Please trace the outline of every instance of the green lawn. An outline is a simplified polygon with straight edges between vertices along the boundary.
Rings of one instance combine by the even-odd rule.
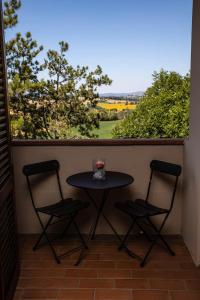
[[[98,138],[103,139],[107,139],[112,138],[112,130],[116,125],[119,121],[120,120],[115,121],[101,121],[100,124],[100,128],[92,131],[96,134],[98,134]]]
[[[112,138],[112,130],[118,122],[121,122],[118,120],[114,121],[101,121],[100,124],[100,128],[98,129],[94,129],[93,132],[95,134],[97,134],[99,139],[108,139]],[[72,131],[75,133],[77,133],[77,130],[75,129]]]

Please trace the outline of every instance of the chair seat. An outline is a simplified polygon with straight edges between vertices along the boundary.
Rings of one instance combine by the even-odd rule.
[[[141,199],[136,199],[135,201],[131,201],[131,200],[124,202],[126,203],[118,202],[116,203],[116,207],[131,216],[137,217],[141,217],[154,216],[160,214],[164,214],[168,213],[168,210],[166,209],[161,208],[148,203]]]
[[[37,208],[37,211],[46,214],[51,215],[57,217],[71,216],[75,214],[80,210],[88,207],[89,206],[89,202],[85,202],[78,200],[74,200],[71,198],[67,198],[69,199],[62,200],[54,204],[48,206]]]

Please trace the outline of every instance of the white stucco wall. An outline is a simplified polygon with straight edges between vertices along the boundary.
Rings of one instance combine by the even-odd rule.
[[[200,265],[200,0],[193,0],[193,23],[192,46],[192,51],[191,74],[192,81],[190,115],[190,135],[189,139],[185,141],[184,154],[184,174],[183,193],[184,197],[183,214],[182,218],[183,222],[183,236],[186,244],[196,264]]]

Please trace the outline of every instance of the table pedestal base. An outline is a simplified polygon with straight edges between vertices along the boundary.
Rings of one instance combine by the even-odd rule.
[[[96,203],[96,202],[87,189],[84,189],[89,199],[90,199],[97,211],[97,216],[95,220],[94,224],[91,225],[86,243],[88,247],[90,241],[95,239],[96,233],[96,229],[98,225],[100,217],[102,216],[109,226],[115,235],[121,246],[122,240],[122,239],[115,229],[112,224],[103,212],[104,207],[109,195],[110,191],[110,189],[108,189],[104,190],[101,202],[99,208],[98,206]],[[123,248],[129,256],[135,259],[142,260],[142,258],[133,252],[124,245]],[[87,251],[86,249],[82,249],[79,257],[75,265],[78,266],[81,262],[84,257],[85,252]]]

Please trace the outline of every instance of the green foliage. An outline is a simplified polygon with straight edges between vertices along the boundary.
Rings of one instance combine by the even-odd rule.
[[[41,137],[42,138],[48,138],[48,134],[45,128],[45,121],[44,119],[47,112],[48,114],[48,104],[44,101],[38,101],[40,95],[40,91],[43,87],[44,83],[42,82],[34,82],[29,79],[22,81],[18,74],[16,74],[12,81],[9,84],[10,103],[11,113],[11,126],[13,134],[19,138],[24,138],[29,139]]]
[[[41,68],[39,63],[36,58],[41,51],[43,50],[43,46],[38,46],[37,42],[33,39],[31,33],[27,32],[23,38],[19,32],[15,38],[11,39],[6,45],[7,62],[8,70],[8,77],[12,80],[17,73],[21,81],[23,82],[27,80],[37,81],[37,76]]]
[[[111,121],[118,120],[118,115],[117,111],[113,110],[109,110],[101,108],[98,113],[99,115],[99,119],[102,121]]]
[[[14,27],[18,22],[18,16],[16,12],[21,6],[21,1],[19,0],[9,0],[4,2],[4,25],[5,29]]]
[[[43,46],[38,46],[37,42],[33,39],[31,33],[27,32],[23,38],[19,32],[15,38],[9,41],[6,45],[7,60],[9,84],[10,107],[12,124],[18,125],[18,127],[11,125],[13,135],[19,138],[35,138],[39,137],[43,138],[47,138],[48,134],[46,132],[44,124],[44,117],[46,113],[45,106],[46,108],[46,103],[41,103],[40,94],[41,89],[44,85],[44,82],[38,81],[37,77],[41,67],[37,59],[38,54],[43,50]],[[18,119],[23,121],[17,122]]]
[[[123,119],[130,114],[130,110],[127,110],[117,111],[117,109],[112,109],[110,110],[102,108],[97,107],[98,111],[98,114],[100,121],[112,121],[121,120]]]
[[[9,86],[12,133],[14,137],[29,139],[43,138],[48,139],[52,138],[56,139],[60,138],[71,137],[71,127],[76,127],[81,134],[87,137],[95,136],[92,132],[93,128],[99,128],[99,117],[93,108],[96,107],[97,90],[98,86],[112,84],[108,76],[103,74],[102,68],[98,65],[94,71],[89,71],[88,67],[82,67],[78,66],[75,68],[69,64],[66,58],[66,53],[68,50],[68,44],[64,42],[59,42],[60,51],[50,50],[47,53],[47,57],[42,67],[37,59],[38,56],[43,49],[43,46],[38,46],[37,41],[33,39],[31,33],[27,32],[24,37],[19,33],[6,44],[7,63],[8,69]],[[18,22],[17,10],[21,7],[21,1],[17,0],[9,0],[4,3],[4,16],[5,28],[10,28],[15,26]],[[49,75],[49,80],[38,80],[39,71],[46,70]]]
[[[151,87],[147,89],[146,93],[140,101],[135,110],[116,126],[113,131],[113,137],[118,138],[180,138],[188,136],[189,132],[189,109],[190,87],[190,75],[182,76],[175,72],[169,72],[162,70],[158,74],[156,71],[153,75],[153,83]]]
[[[74,67],[70,65],[66,57],[69,45],[63,41],[59,43],[60,51],[49,50],[43,65],[38,62],[38,56],[43,49],[32,37],[31,33],[27,32],[24,37],[19,33],[11,40],[6,45],[8,69],[12,132],[14,137],[30,139],[42,138],[44,139],[74,137],[72,128],[76,128],[77,136],[92,137],[96,136],[99,126],[99,121],[104,119],[111,120],[124,118],[122,122],[118,122],[112,132],[114,137],[120,138],[141,137],[147,138],[166,137],[184,137],[188,135],[189,119],[190,75],[182,76],[175,72],[169,72],[162,70],[153,74],[153,84],[146,92],[134,111],[130,112],[126,111],[120,113],[120,115],[113,111],[106,115],[105,112],[97,110],[98,87],[105,85],[110,85],[112,82],[108,76],[103,74],[102,67],[98,66],[91,72],[87,66],[80,66]],[[18,17],[17,12],[21,6],[21,0],[8,0],[4,2],[4,18],[5,30],[14,27],[18,22]],[[44,69],[49,75],[49,80],[39,80],[38,75]]]
[[[91,132],[93,128],[99,128],[99,118],[94,109],[97,103],[96,98],[98,97],[97,88],[102,85],[108,85],[112,83],[108,76],[103,74],[101,67],[98,65],[94,71],[90,71],[87,66],[80,67],[82,66],[72,67],[66,58],[66,54],[68,50],[68,44],[63,41],[59,43],[60,49],[59,51],[49,50],[43,66],[43,69],[48,71],[49,78],[45,83],[45,87],[43,90],[43,98],[51,102],[52,108],[53,108],[50,113],[51,117],[48,121],[53,120],[56,122],[61,122],[69,128],[72,127],[76,127],[81,135],[89,137],[95,137]],[[54,132],[54,138],[62,137],[59,130]]]

